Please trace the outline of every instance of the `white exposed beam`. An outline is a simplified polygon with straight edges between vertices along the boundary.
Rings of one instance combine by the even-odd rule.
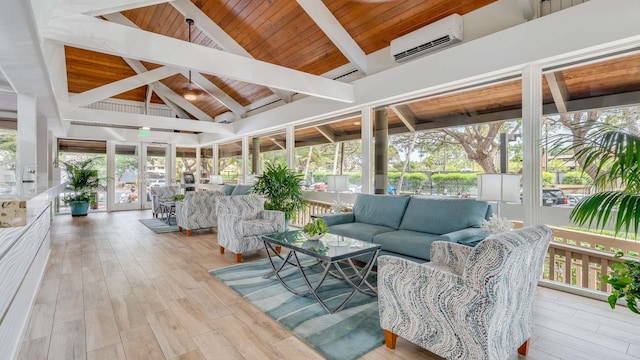
[[[329,125],[322,125],[318,126],[313,127],[319,132],[328,140],[333,144],[336,140],[336,135],[333,130]]]
[[[164,66],[146,72],[104,85],[99,87],[70,97],[69,102],[70,106],[75,107],[83,106],[123,93],[176,74],[181,71],[177,69]]]
[[[192,18],[195,24],[205,35],[211,39],[226,52],[249,58],[254,57],[239,44],[194,4],[189,0],[175,0],[170,4],[186,18]],[[270,88],[276,95],[286,102],[290,102],[292,94],[290,92],[274,88]]]
[[[164,3],[172,0],[106,0],[101,1],[97,0],[93,1],[89,0],[48,0],[46,1],[40,1],[45,11],[50,17],[62,17],[75,14],[85,14],[95,16],[117,12],[154,5]]]
[[[107,125],[131,126],[136,127],[147,126],[160,129],[181,130],[197,132],[204,132],[226,134],[234,134],[234,127],[230,124],[223,124],[212,122],[208,122],[193,120],[178,119],[167,117],[140,114],[116,112],[82,108],[75,108],[65,111],[62,115],[64,120],[94,123]]]
[[[155,142],[175,144],[179,144],[183,146],[195,146],[199,145],[199,138],[201,134],[180,133],[161,131],[151,131],[147,137],[140,137],[138,129],[130,129],[73,124],[69,126],[68,137],[74,138],[98,140],[109,140],[139,142],[141,141],[148,142]]]
[[[567,113],[568,90],[561,72],[554,72],[552,73],[546,73],[544,74],[550,89],[555,104],[557,108],[560,113]]]
[[[325,5],[321,0],[297,0],[298,4],[302,7],[311,18],[338,48],[345,57],[359,70],[366,75],[367,71],[367,57],[365,53]]]
[[[154,82],[150,84],[153,89],[169,107],[177,113],[181,118],[188,118],[190,117],[175,105],[176,105],[188,112],[199,120],[209,121],[213,121],[213,118],[188,101],[178,94],[177,94],[168,87],[160,82]],[[148,71],[141,61],[124,58],[125,62],[137,73],[143,73]]]
[[[282,144],[278,142],[278,141],[274,139],[270,139],[271,143],[272,142],[278,147],[282,150],[286,150],[286,147]]]
[[[192,72],[192,81],[215,99],[234,113],[239,117],[244,117],[246,111],[244,107],[228,95],[218,87],[201,74],[197,72]],[[188,71],[183,69],[182,74],[186,77],[188,77]]]
[[[409,130],[411,132],[415,132],[416,128],[416,116],[407,105],[393,105],[389,107],[400,119]]]
[[[0,81],[0,92],[3,92],[14,93],[15,91],[11,85],[8,82],[4,81]]]
[[[192,73],[192,81],[208,93],[223,105],[239,116],[237,117],[244,117],[246,111],[243,106],[237,102],[218,87],[203,76],[196,72],[197,73]],[[119,13],[115,13],[103,16],[109,21],[134,28],[139,29],[136,24],[131,21],[123,15]],[[182,73],[185,77],[188,77],[188,70],[183,70]]]
[[[323,98],[349,103],[356,101],[352,84],[343,83],[265,62],[247,58],[165,36],[144,31],[83,15],[74,15],[61,19],[53,20],[40,31],[42,37],[85,49],[172,66],[265,86],[278,88]],[[134,46],[130,44],[145,44],[145,46]]]
[[[147,114],[149,113],[149,109],[153,92],[152,86],[147,86],[145,100],[144,106],[145,110],[145,114]]]

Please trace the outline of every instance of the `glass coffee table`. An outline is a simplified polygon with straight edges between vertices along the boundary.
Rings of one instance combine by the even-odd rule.
[[[307,240],[301,231],[288,231],[281,233],[274,233],[262,236],[263,241],[273,270],[266,277],[275,276],[287,290],[296,295],[304,295],[311,294],[328,313],[334,313],[343,309],[358,292],[370,296],[377,296],[377,289],[366,280],[376,261],[381,245],[332,234],[326,234],[318,240]],[[351,287],[351,291],[347,296],[337,307],[331,309],[319,295],[318,290],[329,276],[342,280]],[[285,280],[281,274],[288,271],[292,266],[297,268],[307,289],[300,290]],[[356,265],[352,260],[356,257],[367,254],[371,256],[367,263],[361,267]],[[308,273],[313,267],[318,267],[322,270],[319,279],[312,283]],[[281,247],[289,249],[287,256],[282,256],[276,249]]]

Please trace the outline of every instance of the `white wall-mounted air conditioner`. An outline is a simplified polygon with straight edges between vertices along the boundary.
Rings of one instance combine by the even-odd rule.
[[[457,14],[453,14],[431,24],[400,37],[391,41],[390,46],[391,54],[396,62],[404,62],[453,44],[463,40],[463,19],[461,15]]]

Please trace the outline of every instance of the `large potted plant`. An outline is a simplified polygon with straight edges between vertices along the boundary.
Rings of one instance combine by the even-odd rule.
[[[106,187],[106,179],[98,177],[98,170],[94,168],[98,157],[84,159],[60,160],[56,160],[56,164],[62,167],[67,176],[67,190],[72,191],[62,199],[70,208],[72,216],[87,216],[90,203],[94,200],[96,190]]]
[[[640,228],[640,135],[625,128],[602,124],[584,138],[574,142],[575,157],[584,162],[584,168],[595,168],[594,186],[597,192],[580,200],[570,214],[570,219],[581,226],[602,230],[611,222],[616,235],[632,233],[637,235]],[[613,264],[611,275],[602,277],[604,281],[612,285],[613,291],[608,300],[613,309],[619,299],[625,299],[628,308],[638,315],[637,301],[640,296],[640,262],[628,259],[621,263]],[[625,255],[618,252],[617,257]]]
[[[285,230],[287,227],[288,223],[294,216],[297,211],[306,208],[307,203],[303,198],[303,192],[300,184],[303,179],[302,174],[296,174],[293,170],[288,168],[285,164],[279,163],[266,163],[265,168],[262,174],[258,176],[253,188],[253,192],[261,194],[265,197],[265,201],[264,206],[266,210],[276,210],[283,211],[285,215]]]

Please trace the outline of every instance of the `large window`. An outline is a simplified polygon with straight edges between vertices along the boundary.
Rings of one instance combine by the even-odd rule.
[[[507,79],[493,83],[404,102],[386,108],[389,132],[388,169],[388,193],[417,194],[463,197],[475,197],[477,193],[477,173],[520,173],[522,168],[522,136],[521,115],[522,82],[518,79]]]
[[[286,132],[276,132],[278,133],[265,134],[251,139],[250,145],[250,156],[251,166],[250,170],[252,174],[261,174],[264,167],[265,163],[286,163]]]
[[[201,148],[200,151],[200,183],[209,183],[209,176],[213,174],[213,151],[211,147]]]
[[[638,133],[640,116],[640,99],[635,94],[640,88],[638,77],[640,73],[640,54],[635,53],[615,57],[545,69],[541,80],[543,89],[543,123],[541,131],[541,137],[543,141],[543,157],[541,166],[543,173],[543,205],[557,207],[573,207],[581,199],[594,191],[592,180],[596,171],[595,166],[585,166],[584,159],[574,157],[577,145],[594,135],[602,124],[614,125]]]
[[[295,153],[295,170],[304,176],[304,186],[306,190],[321,191],[327,191],[327,175],[349,175],[350,192],[360,192],[362,183],[362,149],[360,117],[350,117],[336,121],[318,123],[311,126],[307,125],[296,128],[295,133],[296,148]]]
[[[235,184],[242,179],[243,164],[242,163],[242,141],[228,143],[219,145],[219,170],[220,174],[223,178],[224,183]]]
[[[107,171],[106,166],[107,162],[106,155],[106,142],[102,141],[92,141],[65,139],[58,139],[58,158],[65,161],[72,160],[80,160],[95,157],[99,159],[94,163],[98,166],[99,178],[106,178]],[[93,198],[90,204],[90,211],[106,211],[106,189],[100,189],[93,194]],[[67,214],[70,210],[63,200],[66,193],[63,192],[60,196],[60,200],[58,203],[58,212]],[[61,181],[66,181],[64,171],[63,172]]]
[[[182,178],[183,172],[192,172],[195,176],[197,169],[196,152],[196,148],[176,147],[176,178],[179,183]]]
[[[11,191],[12,187],[15,186],[17,177],[16,170],[16,159],[17,130],[9,129],[0,129],[0,193]]]

